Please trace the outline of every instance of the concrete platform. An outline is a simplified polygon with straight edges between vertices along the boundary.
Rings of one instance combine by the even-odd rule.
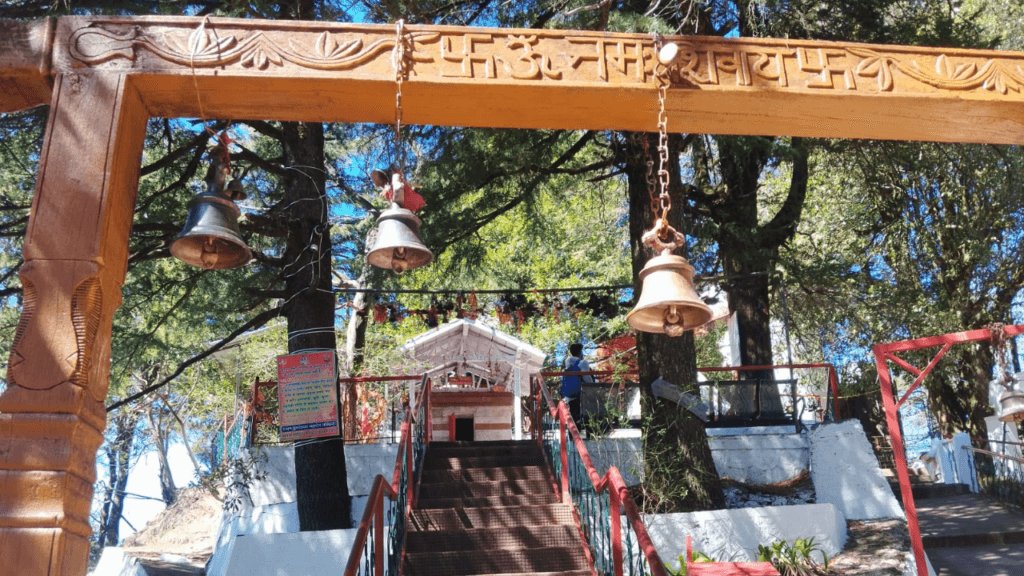
[[[970,537],[999,534],[1012,538],[1018,533],[1024,539],[1024,512],[1003,505],[983,495],[965,494],[963,495],[924,499],[917,502],[918,518],[926,548],[946,546],[958,546],[971,545],[966,539]],[[990,543],[1000,543],[995,541],[990,542],[976,541],[977,544]]]
[[[936,548],[927,550],[930,559],[937,572],[937,576],[1018,576],[1024,573],[1024,546],[1017,544],[996,545]]]

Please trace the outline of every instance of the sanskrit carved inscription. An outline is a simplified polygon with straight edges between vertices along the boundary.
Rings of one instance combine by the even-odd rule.
[[[978,90],[1017,99],[1024,87],[1024,57],[1017,53],[924,49],[800,41],[676,37],[667,39],[681,48],[668,67],[675,87],[735,87],[877,93]],[[303,23],[298,25],[255,26],[242,19],[81,19],[82,25],[70,31],[67,46],[75,65],[101,66],[108,62],[127,61],[136,68],[184,67],[199,71],[234,67],[255,72],[288,69],[349,72],[387,77],[393,74],[391,60],[396,40],[393,28],[381,26]],[[661,69],[652,37],[635,34],[604,34],[570,31],[408,26],[405,33],[412,80],[438,78],[492,81],[657,85]]]
[[[1019,94],[1024,86],[1024,59],[1011,57],[996,59],[966,55],[928,54],[910,55],[883,52],[867,46],[787,47],[781,44],[777,46],[737,47],[719,41],[712,47],[681,40],[679,52],[671,67],[674,80],[679,83],[702,86],[728,85],[835,90],[889,92],[904,90],[920,90],[922,86],[943,90],[984,90],[1006,95],[1012,92]]]

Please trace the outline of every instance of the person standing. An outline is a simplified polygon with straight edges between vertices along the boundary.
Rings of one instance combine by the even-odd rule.
[[[579,426],[581,415],[581,403],[582,383],[594,384],[593,375],[564,375],[561,381],[561,395],[568,406],[571,417]],[[579,343],[574,343],[569,346],[569,355],[564,359],[562,367],[563,372],[590,372],[591,368],[588,362],[584,359],[582,354],[583,346]]]

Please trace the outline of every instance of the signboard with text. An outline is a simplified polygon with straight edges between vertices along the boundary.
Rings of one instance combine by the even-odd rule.
[[[290,441],[327,436],[339,435],[339,429],[334,351],[322,351],[278,356],[278,392],[279,396],[280,436],[281,441]]]

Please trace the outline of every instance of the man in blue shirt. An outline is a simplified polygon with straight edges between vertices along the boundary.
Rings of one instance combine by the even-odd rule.
[[[590,384],[595,382],[592,375],[577,376],[571,375],[562,376],[561,389],[561,394],[568,406],[571,416],[579,427],[580,419],[582,383]],[[590,372],[591,368],[588,362],[582,356],[583,345],[579,343],[569,345],[569,355],[563,360],[562,371],[567,372]]]

